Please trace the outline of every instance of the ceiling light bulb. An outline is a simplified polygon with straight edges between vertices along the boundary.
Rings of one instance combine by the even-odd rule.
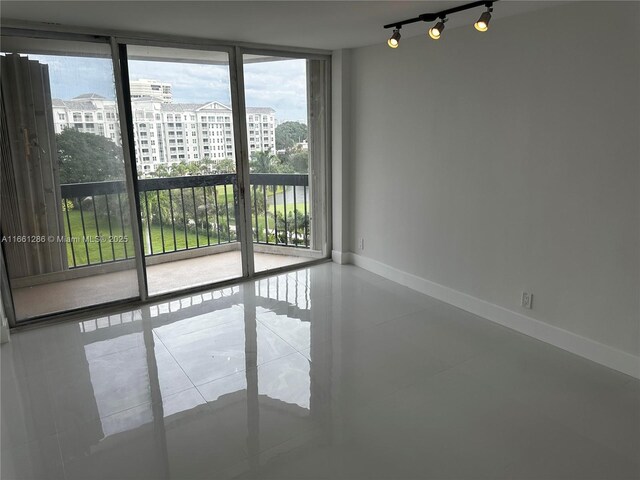
[[[445,27],[444,23],[447,19],[443,19],[438,22],[431,28],[429,29],[428,33],[431,38],[435,40],[437,40],[440,38],[441,34]]]
[[[401,36],[399,29],[394,29],[392,36],[388,39],[388,46],[392,48],[397,48],[399,45],[399,43]]]
[[[474,25],[474,26],[478,31],[483,32],[487,31],[489,27],[489,23],[491,18],[491,11],[489,8],[487,11],[483,12],[478,20]]]

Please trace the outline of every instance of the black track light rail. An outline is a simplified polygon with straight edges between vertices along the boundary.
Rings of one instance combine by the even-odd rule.
[[[422,14],[417,17],[384,25],[384,29],[392,28],[399,29],[403,26],[408,24],[420,22],[431,22],[437,19],[442,19],[448,15],[482,6],[485,6],[489,8],[498,0],[487,1],[485,0],[481,0],[462,5],[434,13],[426,13]]]

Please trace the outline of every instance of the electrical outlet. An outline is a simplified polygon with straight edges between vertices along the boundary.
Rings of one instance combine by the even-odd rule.
[[[360,250],[364,250],[364,238],[360,238],[359,243]]]
[[[522,292],[521,301],[521,307],[528,309],[532,309],[533,295],[532,293],[526,292]]]

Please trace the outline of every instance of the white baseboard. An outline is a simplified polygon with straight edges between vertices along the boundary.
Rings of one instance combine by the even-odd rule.
[[[340,264],[350,263],[388,279],[482,317],[600,364],[640,379],[640,357],[628,353],[530,317],[510,310],[395,268],[378,261],[350,252],[338,252],[341,261],[333,260]]]

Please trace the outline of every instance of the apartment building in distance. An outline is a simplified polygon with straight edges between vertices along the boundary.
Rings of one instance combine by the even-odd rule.
[[[162,82],[150,79],[139,79],[130,81],[130,94],[132,99],[147,97],[158,99],[164,103],[171,103],[173,99],[171,85],[170,83]]]
[[[232,112],[230,107],[220,102],[214,101],[206,103],[176,103],[166,102],[157,97],[144,96],[132,99],[132,107],[137,166],[139,171],[152,174],[159,165],[169,165],[181,162],[199,161],[207,158],[216,162],[226,158],[234,158],[235,151]],[[53,114],[56,133],[60,133],[66,128],[75,128],[81,131],[103,136],[121,145],[118,115],[115,101],[93,93],[78,96],[70,100],[53,99]],[[250,155],[260,151],[275,151],[275,110],[269,107],[247,107],[247,124]]]

